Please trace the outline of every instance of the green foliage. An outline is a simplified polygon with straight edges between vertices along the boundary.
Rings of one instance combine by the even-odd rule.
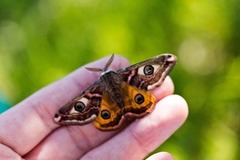
[[[103,1],[97,0],[29,1],[25,0],[17,3],[12,0],[1,0],[0,5],[0,89],[13,105],[42,87],[66,75],[83,64],[113,53],[118,53],[129,58],[132,63],[149,58],[157,54],[166,52],[175,53],[178,57],[178,62],[171,75],[175,83],[176,93],[181,95],[188,101],[190,113],[188,120],[180,130],[176,133],[162,146],[157,150],[165,150],[173,154],[177,160],[196,159],[216,159],[220,160],[231,159],[240,159],[239,148],[240,136],[240,88],[239,84],[240,78],[239,70],[240,66],[240,48],[239,44],[240,38],[239,30],[240,26],[240,2],[236,0],[206,1],[188,1],[184,0],[176,1],[145,1],[141,0],[137,2],[130,1],[111,0]]]

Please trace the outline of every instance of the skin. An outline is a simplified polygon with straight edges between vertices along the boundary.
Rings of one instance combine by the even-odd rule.
[[[163,143],[183,124],[187,117],[188,113],[188,109],[186,101],[181,97],[173,94],[174,87],[170,77],[167,77],[162,86],[157,88],[152,92],[157,99],[157,102],[154,111],[150,114],[133,122],[133,123],[121,131],[102,132],[96,129],[92,124],[81,126],[59,126],[53,122],[53,118],[54,114],[62,105],[66,103],[91,84],[99,77],[98,73],[87,71],[83,66],[67,76],[56,82],[43,88],[2,114],[0,116],[0,159],[81,159],[110,159],[142,159]],[[115,69],[124,67],[129,65],[128,61],[124,58],[116,55],[111,67]],[[152,160],[170,160],[174,158],[169,153],[163,152],[158,152],[147,159]],[[89,67],[103,67],[110,57],[107,57],[86,65]]]

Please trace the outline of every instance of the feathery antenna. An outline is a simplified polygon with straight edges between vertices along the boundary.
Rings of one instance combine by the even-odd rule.
[[[106,64],[104,68],[93,68],[85,67],[87,70],[95,72],[101,72],[106,71],[113,61],[114,57],[114,54],[112,54],[112,55]]]

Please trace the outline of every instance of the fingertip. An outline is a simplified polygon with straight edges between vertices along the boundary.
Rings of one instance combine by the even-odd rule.
[[[161,152],[154,154],[147,158],[147,160],[174,160],[174,158],[170,153],[166,152]]]
[[[169,95],[173,94],[174,90],[174,85],[172,79],[171,80],[170,76],[167,76],[161,86],[157,88],[152,91],[151,91],[154,96],[156,97],[157,101],[158,101],[164,97],[168,96]]]
[[[168,120],[168,126],[172,126],[168,128],[173,132],[179,128],[186,120],[188,116],[188,106],[186,100],[182,97],[178,95],[169,95],[164,98],[157,103],[156,102],[156,106],[154,112],[152,113],[155,120],[157,121],[159,116],[159,113],[161,113],[161,118],[166,120],[167,122]]]
[[[174,94],[176,95],[173,95],[173,99],[175,96],[175,98],[178,102],[178,107],[179,105],[181,112],[182,110],[182,115],[184,115],[184,117],[187,117],[189,112],[188,107],[187,101],[181,96],[179,95]]]
[[[188,105],[186,101],[182,96],[174,94],[175,95],[171,95],[166,97],[160,102],[155,105],[159,106],[158,105],[162,107],[167,106],[168,106],[168,107],[167,111],[168,110],[172,112],[175,112],[173,113],[177,115],[174,117],[179,117],[182,121],[183,122],[185,121],[188,115]]]

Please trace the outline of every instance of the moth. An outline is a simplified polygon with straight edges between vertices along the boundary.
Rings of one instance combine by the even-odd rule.
[[[114,55],[112,55],[104,67],[105,68],[85,68],[91,71],[101,72],[99,79],[73,99],[62,107],[55,115],[54,119],[57,124],[64,125],[84,125],[93,122],[96,128],[103,131],[108,131],[118,129],[124,126],[127,122],[144,116],[151,112],[154,108],[155,102],[155,98],[149,91],[161,85],[166,77],[175,65],[177,59],[175,55],[169,54],[163,54],[133,65],[117,70],[108,69],[114,59]]]

